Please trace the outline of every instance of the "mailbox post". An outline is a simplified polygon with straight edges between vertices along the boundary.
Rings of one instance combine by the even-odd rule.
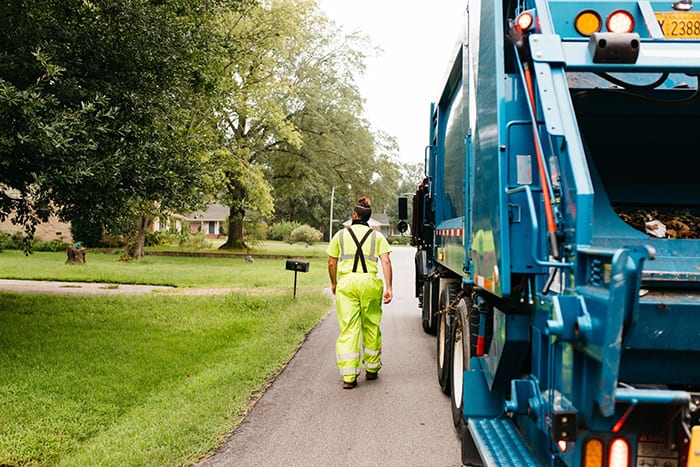
[[[286,260],[286,270],[294,271],[294,298],[296,297],[297,275],[298,272],[309,272],[309,263],[301,261],[293,260]]]

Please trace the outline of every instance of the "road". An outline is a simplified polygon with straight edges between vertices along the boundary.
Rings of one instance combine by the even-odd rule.
[[[334,346],[338,331],[335,309],[312,331],[299,351],[217,453],[202,462],[201,467],[232,466],[460,466],[460,443],[452,424],[449,398],[442,394],[436,381],[435,338],[424,333],[421,328],[420,313],[413,291],[414,283],[413,248],[395,247],[391,256],[394,270],[394,301],[385,307],[382,323],[383,341],[383,368],[377,381],[366,381],[363,373],[356,388],[347,391],[341,388],[342,381],[335,365]]]

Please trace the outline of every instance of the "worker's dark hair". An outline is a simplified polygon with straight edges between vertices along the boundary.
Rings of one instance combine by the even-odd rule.
[[[354,211],[357,215],[359,220],[365,222],[369,220],[372,212],[371,207],[371,200],[367,197],[361,197],[358,201],[356,207],[355,205]]]

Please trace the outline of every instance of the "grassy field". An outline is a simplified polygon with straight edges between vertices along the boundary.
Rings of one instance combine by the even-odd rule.
[[[26,257],[17,250],[8,250],[0,253],[0,278],[13,279],[52,280],[164,285],[179,287],[290,287],[293,283],[293,272],[285,270],[286,259],[254,258],[253,263],[246,262],[245,258],[203,258],[189,257],[147,256],[141,260],[128,262],[120,261],[118,254],[87,253],[85,265],[65,266],[66,254],[62,252],[36,252]],[[309,273],[298,274],[298,286],[299,290],[309,287],[317,289],[327,283],[327,256],[304,259],[310,263]]]
[[[169,295],[86,297],[0,294],[0,465],[153,465],[190,465],[212,450],[239,422],[239,414],[285,364],[308,332],[330,308],[331,300],[322,290],[328,283],[324,257],[310,258],[310,273],[299,274],[297,298],[292,300],[293,273],[284,269],[284,260],[262,260],[246,263],[243,259],[147,257],[142,261],[123,263],[114,255],[88,253],[86,266],[66,266],[64,253],[36,253],[28,257],[12,251],[0,252],[0,278],[19,278],[161,284],[190,288],[231,287],[249,291],[214,295]]]
[[[232,253],[238,254],[263,255],[300,256],[322,258],[326,258],[326,252],[327,242],[323,243],[317,243],[312,245],[292,244],[280,241],[265,241],[257,242],[252,246],[250,250],[218,250],[218,247],[225,242],[219,239],[212,239],[207,241],[211,244],[211,247],[205,250],[188,250],[198,252],[205,251],[209,253],[225,254]],[[173,246],[159,246],[157,247],[148,247],[146,251],[173,251]]]

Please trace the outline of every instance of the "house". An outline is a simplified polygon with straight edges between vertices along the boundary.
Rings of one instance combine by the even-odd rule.
[[[182,230],[183,223],[187,222],[187,217],[177,214],[170,214],[159,217],[155,217],[150,224],[149,229],[151,232],[166,231],[170,231],[181,232]]]
[[[221,205],[209,205],[206,211],[197,211],[186,217],[186,221],[191,225],[191,233],[204,232],[209,238],[217,238],[224,235],[227,227],[227,221],[230,211],[228,207]]]
[[[390,235],[393,230],[390,225],[389,217],[386,214],[380,213],[374,215],[369,219],[368,223],[370,227],[381,232],[385,237]],[[351,220],[349,219],[342,224],[345,226],[351,225]]]
[[[34,236],[35,239],[46,241],[57,239],[62,239],[69,244],[73,242],[71,231],[70,224],[62,221],[55,216],[50,216],[47,222],[43,222],[36,225],[36,230]],[[0,231],[4,232],[11,235],[18,232],[24,233],[24,226],[13,224],[9,216],[4,221],[0,222]]]

